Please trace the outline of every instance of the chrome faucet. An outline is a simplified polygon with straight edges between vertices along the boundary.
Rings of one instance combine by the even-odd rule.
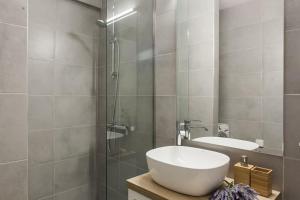
[[[194,126],[193,127],[192,122],[197,122],[201,123],[203,121],[199,120],[185,120],[182,122],[177,122],[177,135],[176,139],[177,139],[176,143],[177,145],[181,145],[181,141],[184,139],[187,140],[191,140],[191,129],[196,128],[200,128],[206,130],[204,131],[208,131],[208,128],[207,128],[203,126]]]

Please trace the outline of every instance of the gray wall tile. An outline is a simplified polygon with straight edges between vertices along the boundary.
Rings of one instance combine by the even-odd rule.
[[[49,162],[54,160],[54,131],[50,130],[48,131],[39,131],[29,132],[29,163],[32,164],[36,164]]]
[[[169,139],[173,139],[176,131],[176,97],[172,96],[157,96],[156,99],[156,103],[155,107],[156,111],[156,137],[164,138]]]
[[[206,123],[207,124],[212,124],[213,122],[213,102],[212,97],[189,97],[189,119],[194,120],[200,120]]]
[[[155,75],[156,95],[175,95],[176,91],[176,78],[175,80],[176,74],[176,59],[175,54],[171,53],[173,54],[168,54],[157,56],[155,60],[155,67],[156,65]]]
[[[41,24],[54,28],[56,24],[57,14],[57,1],[55,0],[42,0],[44,1],[36,0],[28,0],[29,11],[28,16],[29,14],[29,23],[32,24],[32,23]]]
[[[89,158],[87,157],[81,157],[79,158],[74,158],[66,160],[60,162],[55,164],[55,173],[54,177],[55,183],[55,192],[61,192],[81,185],[86,184],[89,182]]]
[[[169,11],[175,10],[176,9],[177,1],[178,0],[156,0],[156,13],[157,15],[165,13]]]
[[[34,24],[30,24],[29,29],[28,47],[28,51],[29,57],[34,59],[53,60],[54,58],[54,47],[55,31],[51,28],[48,27],[44,25]]]
[[[213,42],[211,42],[207,41],[209,42],[205,42],[195,45],[193,45],[189,46],[189,53],[188,57],[189,61],[189,69],[193,70],[194,69],[200,70],[209,69],[213,69],[214,65],[214,51]]]
[[[44,164],[46,165],[41,165],[31,166],[29,170],[29,199],[32,200],[36,200],[42,197],[49,196],[53,194],[53,185],[54,165],[52,164]]]
[[[26,29],[19,27],[0,23],[0,41],[1,45],[0,50],[1,54],[0,55],[0,92],[24,92],[27,90],[26,85],[26,47],[27,42],[26,39]],[[2,4],[6,4],[3,1],[0,5],[0,8]],[[5,11],[0,11],[1,14]],[[0,20],[1,22],[1,15]]]
[[[300,164],[300,160],[296,160],[287,158],[284,159],[285,174],[284,181],[285,187],[285,191],[284,196],[285,200],[293,200],[298,198],[299,196],[299,191],[300,179],[299,175],[297,175],[298,170],[299,172]]]
[[[54,106],[54,97],[50,96],[30,96],[29,99],[29,111],[28,111],[29,129],[31,130],[48,129],[53,128],[53,124]]]
[[[90,37],[73,33],[68,32],[68,33],[57,31],[56,36],[56,40],[55,59],[60,62],[66,64],[85,66],[93,66],[93,62],[94,60],[93,58],[94,54],[93,39]]]
[[[136,62],[129,62],[127,63],[122,63],[122,65],[119,72],[120,77],[119,78],[119,87],[120,95],[137,95],[137,86],[138,88],[137,79],[138,77],[137,70],[139,66],[138,65]]]
[[[85,6],[76,2],[68,0],[58,0],[57,3],[57,25],[58,29],[68,32],[80,33],[92,36],[95,35],[95,32],[98,28],[96,22],[96,21],[99,17],[99,10],[91,7]]]
[[[156,20],[155,43],[155,54],[163,54],[167,53],[174,52],[176,48],[176,39],[175,28],[175,11],[169,11],[169,12],[156,16]]]
[[[299,147],[300,137],[299,133],[300,129],[299,126],[300,114],[299,116],[300,110],[299,104],[300,102],[300,96],[298,95],[286,95],[285,98],[285,112],[284,116],[285,122],[285,131],[284,129],[285,135],[285,155],[289,157],[296,158],[300,159],[300,154]]]
[[[56,63],[55,66],[55,94],[58,95],[91,95],[95,93],[94,83],[94,79],[96,71],[92,68],[90,67],[72,66],[68,65],[64,65]]]
[[[55,99],[55,127],[68,127],[72,126],[89,125],[95,125],[96,121],[95,122],[96,117],[95,104],[95,99],[94,97],[82,96],[56,96]]]
[[[253,98],[242,98],[222,99],[220,101],[220,118],[223,119],[233,119],[248,120],[257,121],[261,120],[261,116],[262,104],[260,98],[255,97]]]
[[[300,58],[298,54],[300,50],[300,40],[299,33],[300,35],[300,30],[294,30],[296,31],[291,31],[285,32],[285,93],[290,94],[296,94],[300,93],[300,80],[298,74],[299,76],[300,71],[299,66],[300,62]]]
[[[2,139],[0,147],[0,162],[6,162],[27,159],[27,115],[27,101],[25,95],[12,95],[14,94],[8,95],[0,94],[0,135]]]
[[[220,28],[222,31],[226,30],[230,30],[254,24],[260,23],[261,19],[262,8],[260,2],[256,0],[252,0],[247,2],[234,6],[230,8],[222,9],[220,12]]]
[[[1,1],[0,6],[0,22],[4,22],[6,23],[24,26],[28,25],[27,24],[27,1],[25,0],[12,0],[10,1]]]
[[[293,0],[286,0],[285,3],[285,28],[287,31],[290,30],[296,29],[300,28],[300,13],[299,15],[300,7],[300,2]]]
[[[232,73],[224,75],[222,73],[220,76],[220,93],[221,97],[229,98],[240,97],[257,97],[262,95],[262,92],[263,78],[261,73]]]
[[[257,49],[253,49],[249,50],[244,50],[233,52],[229,54],[225,54],[220,56],[220,74],[225,75],[233,73],[233,72],[238,73],[248,73],[261,72],[262,70],[262,60],[263,60],[259,50]],[[274,55],[273,57],[268,60],[270,60],[269,62],[273,61]],[[266,54],[270,52],[266,51]],[[280,66],[282,70],[282,65],[280,65]],[[276,56],[277,58],[277,53]]]
[[[263,98],[263,120],[264,122],[283,123],[283,97],[267,97]],[[281,133],[280,135],[282,135]]]
[[[54,140],[55,142],[55,160],[59,160],[74,156],[86,155],[90,153],[93,149],[92,150],[93,146],[92,144],[94,136],[95,128],[93,127],[84,127],[80,128],[67,128],[55,130]]]
[[[49,61],[31,60],[29,60],[28,63],[28,80],[28,86],[29,94],[34,95],[43,95],[47,94],[49,95],[53,94],[54,73],[54,66],[53,62]]]
[[[69,199],[76,200],[91,200],[91,193],[90,188],[87,184],[86,186],[84,186],[77,188],[58,194],[54,197],[54,200],[71,200]]]
[[[27,199],[27,195],[28,195],[27,191],[28,187],[27,180],[27,161],[22,161],[20,162],[16,162],[8,164],[0,164],[0,199],[4,199],[6,200],[10,199],[17,200],[22,200]]]

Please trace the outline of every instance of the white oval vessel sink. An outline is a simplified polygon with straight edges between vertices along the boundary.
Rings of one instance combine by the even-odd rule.
[[[230,158],[223,154],[211,151],[191,147],[179,146],[168,146],[151,150],[146,153],[147,161],[150,174],[154,181],[163,186],[174,191],[185,194],[195,196],[205,196],[221,185],[228,171]]]
[[[211,144],[224,146],[234,148],[245,150],[255,150],[259,148],[259,145],[256,143],[248,141],[236,139],[231,138],[215,137],[202,137],[194,139],[193,140],[193,141],[206,143]]]

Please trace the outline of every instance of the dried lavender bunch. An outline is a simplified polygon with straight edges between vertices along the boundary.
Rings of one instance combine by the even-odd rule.
[[[222,187],[215,192],[210,199],[211,200],[258,200],[257,193],[256,191],[251,188],[247,185],[240,184],[234,185],[233,184],[226,181],[224,182],[228,185]]]

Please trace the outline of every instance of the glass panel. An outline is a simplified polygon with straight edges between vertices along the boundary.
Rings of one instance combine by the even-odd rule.
[[[227,0],[203,0],[199,1],[179,0],[177,6],[177,114],[178,126],[185,138],[201,143],[230,147],[282,156],[283,150],[283,83],[284,15],[284,0],[264,1],[249,0],[245,1]]]
[[[154,70],[153,61],[153,1],[145,0],[126,0],[114,1],[108,0],[107,3],[107,66],[106,70],[107,84],[107,200],[118,200],[127,199],[127,188],[126,179],[130,178],[143,173],[147,171],[145,152],[153,148],[153,74]]]

